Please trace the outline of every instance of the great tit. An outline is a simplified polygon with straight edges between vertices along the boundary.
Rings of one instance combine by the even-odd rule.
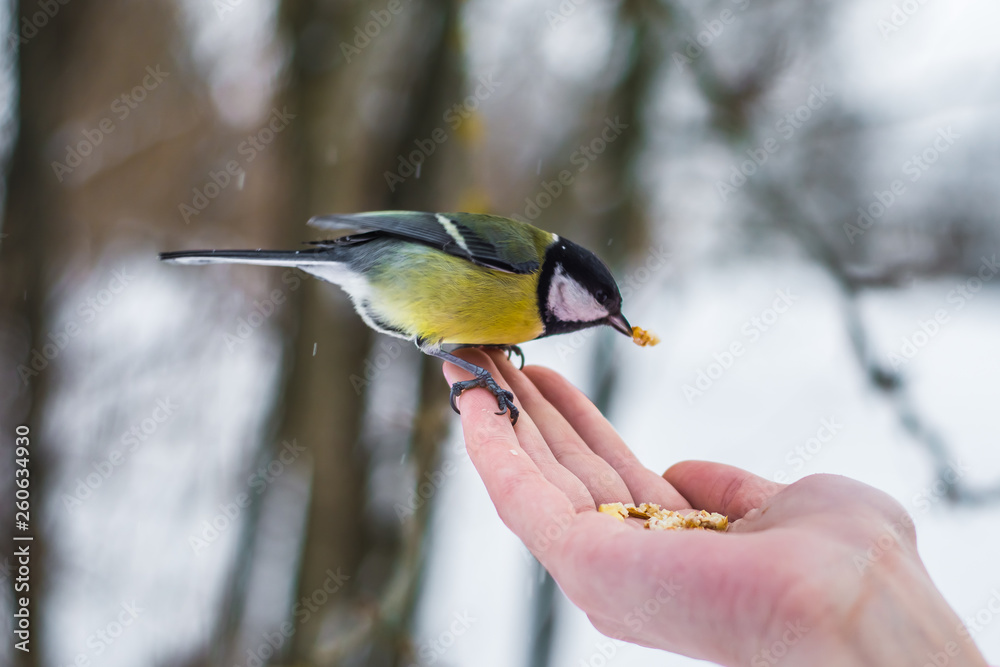
[[[499,416],[509,412],[513,424],[519,416],[511,393],[500,387],[489,372],[444,350],[442,345],[499,347],[521,355],[518,343],[605,324],[632,338],[633,330],[621,312],[622,296],[610,270],[594,253],[569,240],[520,221],[486,214],[389,211],[313,217],[307,224],[323,229],[349,232],[331,240],[312,242],[313,248],[291,251],[245,250],[204,250],[161,253],[160,260],[184,264],[237,263],[295,267],[339,286],[350,296],[359,315],[376,331],[415,342],[422,352],[449,362],[473,374],[475,379],[453,384],[450,402],[457,413],[456,399],[466,388],[486,387],[498,398]]]

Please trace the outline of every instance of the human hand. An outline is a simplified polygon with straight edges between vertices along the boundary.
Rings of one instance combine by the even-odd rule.
[[[930,579],[917,554],[912,522],[899,504],[881,491],[844,477],[816,474],[791,485],[777,484],[730,466],[704,462],[680,462],[661,476],[643,467],[595,406],[556,372],[537,366],[518,371],[499,353],[464,349],[458,354],[491,372],[496,380],[514,392],[523,416],[515,426],[495,415],[496,400],[488,391],[470,390],[461,395],[462,422],[468,451],[503,521],[544,565],[571,601],[584,611],[598,630],[611,637],[728,665],[876,665],[986,665],[979,652]],[[644,531],[639,520],[620,521],[595,511],[599,503],[655,503],[670,510],[703,509],[730,516],[730,531]],[[446,362],[443,372],[451,383],[471,376]]]

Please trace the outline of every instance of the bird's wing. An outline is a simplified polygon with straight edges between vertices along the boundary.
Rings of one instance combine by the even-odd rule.
[[[544,250],[553,240],[553,235],[525,223],[496,216],[462,213],[434,213],[399,211],[320,216],[312,218],[307,224],[319,228],[333,230],[353,230],[360,233],[375,232],[431,246],[481,266],[516,274],[528,274],[539,270]]]

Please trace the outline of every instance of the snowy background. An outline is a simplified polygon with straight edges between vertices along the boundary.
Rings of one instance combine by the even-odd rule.
[[[0,146],[8,174],[0,267],[5,272],[0,334],[2,438],[29,419],[37,436],[46,493],[36,526],[46,545],[35,655],[28,659],[0,645],[0,664],[247,665],[251,663],[377,665],[685,665],[696,661],[607,640],[550,584],[527,551],[500,522],[463,448],[455,416],[432,457],[418,448],[426,395],[447,396],[436,362],[423,367],[417,351],[377,336],[352,356],[340,347],[359,330],[318,326],[313,313],[355,321],[341,293],[293,274],[244,267],[182,270],[155,262],[156,252],[174,248],[290,246],[313,237],[302,223],[311,213],[397,206],[521,213],[612,117],[631,125],[536,221],[607,256],[628,291],[624,314],[664,342],[642,350],[610,332],[580,334],[524,345],[528,362],[556,368],[593,396],[615,368],[607,415],[646,465],[658,472],[685,458],[725,462],[782,482],[821,472],[847,475],[886,491],[910,510],[929,572],[991,663],[1000,663],[1000,577],[1000,470],[994,381],[1000,370],[1000,279],[990,263],[1000,250],[998,7],[992,2],[662,2],[637,19],[618,3],[476,1],[451,5],[462,51],[455,85],[430,102],[431,127],[490,76],[499,81],[399,195],[388,191],[383,172],[398,168],[396,148],[428,134],[404,85],[413,62],[433,62],[428,9],[409,4],[347,63],[342,48],[384,3],[307,2],[316,15],[304,28],[287,4],[264,0],[96,4],[75,0],[17,51],[4,49]],[[17,108],[47,84],[17,72],[73,21],[82,50],[122,75],[82,104],[87,87],[67,75],[50,88],[67,99],[41,129]],[[172,74],[67,183],[52,178],[49,162],[64,159],[63,145],[107,113],[107,102],[162,56]],[[193,220],[178,210],[287,99],[300,118]],[[354,373],[375,370],[363,395],[342,415],[329,387],[354,397],[347,365],[313,385],[296,368],[351,357]],[[80,329],[25,392],[15,367],[71,323]],[[31,161],[13,151],[17,141],[36,143],[41,186],[24,199],[58,203],[46,215],[26,216],[17,186]],[[332,462],[311,419],[328,413],[358,429]],[[129,31],[146,13],[163,12],[172,28],[153,57]],[[732,193],[718,186],[770,139],[779,148]],[[863,235],[844,230],[896,182],[905,187]],[[29,2],[0,11],[2,34],[15,30]],[[49,258],[60,251],[33,284],[21,255]],[[359,541],[318,545],[317,532],[348,535],[353,516]],[[427,479],[435,487],[418,505],[430,515],[401,511]],[[45,231],[31,256],[20,241],[35,222]],[[316,499],[340,489],[354,504],[319,505]],[[551,604],[551,632],[539,639],[539,615]],[[2,461],[0,493],[10,496],[9,461]],[[875,370],[891,375],[895,391],[871,381]],[[3,605],[11,605],[10,570],[3,568]],[[329,129],[315,122],[316,108],[329,113]],[[381,627],[385,609],[404,610]]]
[[[915,518],[920,552],[935,582],[962,618],[978,619],[973,637],[992,663],[1000,653],[1000,626],[987,606],[1000,587],[995,565],[1000,541],[986,526],[1000,518],[1000,508],[993,506],[955,509],[948,504],[929,459],[902,430],[891,404],[866,386],[841,325],[839,293],[823,274],[808,266],[792,263],[745,263],[696,272],[668,291],[668,307],[643,312],[643,325],[664,334],[665,345],[648,352],[624,342],[615,352],[628,369],[628,383],[616,400],[610,419],[648,467],[661,472],[678,460],[699,459],[730,463],[768,478],[790,482],[817,472],[843,474],[880,488],[900,501]],[[436,592],[424,600],[421,629],[427,641],[448,629],[453,613],[467,611],[478,621],[447,655],[448,664],[510,665],[523,660],[522,643],[507,641],[511,634],[529,632],[524,616],[509,613],[509,606],[527,608],[537,582],[531,556],[500,522],[469,460],[454,446],[448,448],[459,469],[437,497],[442,507],[434,525],[436,540],[451,547],[438,554],[429,572],[428,587]],[[948,437],[964,444],[954,452],[970,481],[989,482],[1000,472],[1000,459],[991,453],[990,392],[982,390],[982,375],[999,369],[1000,355],[981,355],[1000,323],[999,295],[995,289],[982,292],[907,367],[919,403]],[[953,283],[937,282],[913,287],[900,294],[874,296],[865,306],[881,347],[888,354],[942,303]],[[800,300],[700,398],[689,403],[681,389],[734,341],[744,341],[743,324],[771,306],[778,290],[790,290]],[[580,611],[560,597],[553,665],[600,664],[602,638]],[[609,665],[689,665],[699,661],[616,642]],[[571,358],[561,359],[557,340],[525,346],[530,361],[550,365],[585,386],[586,372]],[[663,284],[651,284],[636,299],[637,305],[662,299]],[[843,426],[828,443],[820,443],[818,433],[825,421]]]

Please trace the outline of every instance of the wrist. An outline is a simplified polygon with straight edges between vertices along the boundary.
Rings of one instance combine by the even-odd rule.
[[[833,665],[842,664],[893,667],[987,667],[985,660],[962,623],[935,586],[917,556],[894,550],[863,574],[859,594],[851,606],[835,620],[830,637],[837,646],[826,647],[829,651],[812,653],[810,665]]]

